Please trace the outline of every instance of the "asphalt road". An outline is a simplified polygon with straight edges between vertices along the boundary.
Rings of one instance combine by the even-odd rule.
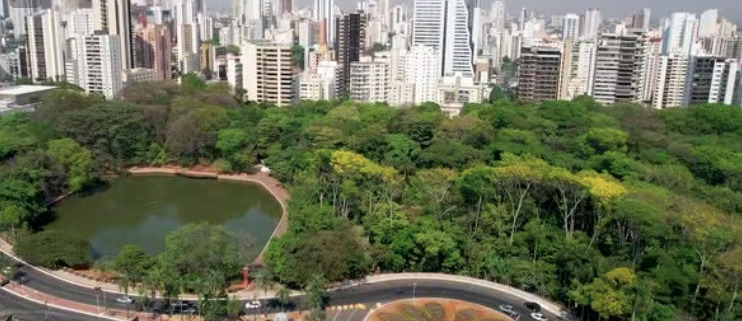
[[[43,320],[56,321],[98,321],[103,319],[96,318],[85,315],[52,308],[47,308],[42,305],[23,299],[19,298],[0,289],[0,316],[7,315],[13,315],[14,319],[21,321],[39,321]]]
[[[406,280],[402,281],[389,281],[371,284],[357,283],[357,285],[330,292],[327,305],[346,305],[362,303],[369,307],[395,300],[417,297],[432,297],[456,299],[478,304],[495,309],[504,304],[511,305],[521,314],[521,320],[530,320],[529,311],[524,307],[525,301],[508,293],[493,290],[486,287],[450,281],[428,280]],[[68,283],[47,275],[24,265],[20,270],[23,280],[23,284],[38,291],[69,300],[92,305],[105,305],[110,308],[125,309],[126,305],[115,302],[115,298],[120,295],[116,293],[108,293],[104,296],[102,292]],[[260,313],[277,312],[281,309],[276,302],[263,302],[264,309],[260,310],[248,310],[247,313]],[[292,297],[292,302],[289,309],[300,306],[301,297]],[[557,316],[543,312],[552,320],[560,320]]]

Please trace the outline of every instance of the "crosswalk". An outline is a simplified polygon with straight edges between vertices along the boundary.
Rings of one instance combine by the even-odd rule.
[[[355,310],[365,310],[367,309],[366,305],[362,304],[358,304],[342,305],[330,306],[326,308],[326,310],[331,311]]]

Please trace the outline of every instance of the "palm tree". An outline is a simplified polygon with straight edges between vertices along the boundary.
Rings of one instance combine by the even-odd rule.
[[[263,298],[267,297],[267,291],[271,289],[273,285],[273,282],[271,277],[267,270],[262,270],[257,275],[255,279],[256,287],[258,291],[263,291]],[[261,306],[261,313],[265,312],[265,306]]]
[[[282,312],[285,312],[285,307],[289,302],[290,298],[290,294],[289,290],[285,287],[281,286],[277,292],[277,296],[278,300],[281,305]]]
[[[226,305],[227,315],[229,320],[235,320],[239,319],[239,315],[241,311],[241,302],[237,299],[233,297],[227,297],[227,301]]]
[[[152,317],[154,317],[154,304],[156,300],[158,291],[162,292],[164,288],[165,279],[165,275],[163,269],[156,265],[155,265],[142,280],[142,286],[147,290],[149,290],[150,296],[152,299],[151,309]]]

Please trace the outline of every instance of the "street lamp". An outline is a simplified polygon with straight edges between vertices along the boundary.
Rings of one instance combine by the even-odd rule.
[[[416,282],[413,282],[413,302],[415,301],[416,297]]]

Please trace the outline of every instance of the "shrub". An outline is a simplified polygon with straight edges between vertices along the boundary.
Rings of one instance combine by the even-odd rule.
[[[24,236],[18,239],[15,245],[15,253],[31,264],[49,268],[74,267],[86,267],[92,263],[91,251],[89,243],[85,240],[75,235],[55,230],[50,230]]]

